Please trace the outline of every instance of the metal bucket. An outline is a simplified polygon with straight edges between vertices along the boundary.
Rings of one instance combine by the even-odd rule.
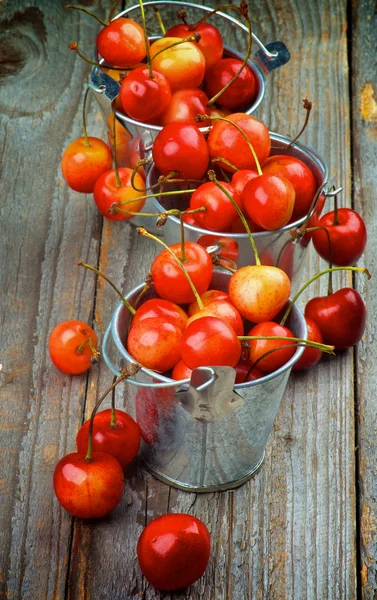
[[[288,62],[290,58],[290,54],[284,43],[277,41],[269,43],[265,46],[254,33],[252,39],[259,49],[248,62],[248,66],[254,74],[257,85],[257,91],[256,96],[251,106],[247,106],[242,110],[248,114],[253,113],[261,103],[265,90],[265,77],[272,71]],[[118,120],[126,130],[128,139],[127,144],[123,151],[124,159],[118,165],[133,168],[139,160],[147,157],[150,153],[155,139],[162,127],[135,121],[117,109],[116,114]],[[171,1],[155,1],[144,3],[147,21],[147,28],[150,39],[155,40],[162,36],[153,10],[153,6],[159,6],[165,9],[184,9],[187,14],[189,22],[195,22],[201,18],[203,14],[211,12],[213,8],[196,4]],[[88,85],[92,90],[99,104],[106,122],[112,111],[112,101],[118,96],[120,84],[96,67],[92,71]],[[218,27],[225,38],[231,41],[232,45],[240,50],[246,48],[247,27],[228,14],[219,11],[211,17],[211,23]],[[130,221],[135,225],[143,225],[148,228],[155,227],[155,220],[146,218],[135,217]],[[245,55],[232,48],[224,46],[224,56],[237,58],[242,61]],[[135,5],[118,14],[115,18],[124,17],[132,17],[132,12],[140,13],[140,5]],[[145,212],[151,212],[152,204],[148,199],[145,205]],[[239,36],[240,31],[245,34],[244,40]],[[202,132],[206,131],[209,127],[203,127]]]
[[[310,238],[306,236],[297,242],[293,240],[290,234],[290,230],[302,226],[306,216],[296,221],[288,224],[284,227],[275,231],[268,231],[258,232],[253,234],[262,264],[278,266],[287,273],[293,283],[303,261]],[[328,169],[326,163],[316,151],[299,143],[295,143],[287,150],[290,138],[270,131],[272,144],[271,155],[284,154],[298,158],[309,167],[316,179],[317,187],[323,189],[313,210],[320,214],[323,207],[324,198],[332,193],[327,190],[328,180]],[[184,223],[185,237],[186,241],[196,241],[204,234],[231,238],[237,241],[239,249],[238,262],[238,267],[255,264],[254,257],[247,233],[232,233],[214,232]],[[186,195],[168,196],[166,199],[158,198],[153,198],[154,208],[159,213],[170,208],[178,208],[183,210],[187,208],[188,200]],[[164,227],[164,239],[167,244],[171,245],[180,241],[180,221],[177,217],[169,216]],[[159,173],[153,164],[147,175],[147,188],[157,182]],[[166,185],[166,191],[173,188]]]
[[[230,367],[201,367],[194,370],[190,379],[178,382],[144,368],[132,379],[127,380],[130,395],[135,407],[136,419],[141,429],[143,438],[141,452],[147,468],[159,479],[175,487],[195,492],[205,492],[231,489],[241,485],[257,472],[263,462],[266,443],[282,398],[292,366],[300,357],[304,349],[300,347],[286,364],[276,371],[260,379],[244,384],[234,384],[236,372]],[[130,314],[122,302],[116,309],[103,341],[102,353],[107,366],[118,376],[119,372],[108,355],[108,346],[111,338],[125,363],[135,362],[125,348]],[[307,339],[306,320],[300,310],[294,307],[286,324],[296,336]],[[222,269],[215,269],[211,284],[212,288],[227,291],[230,275]],[[142,288],[142,284],[130,292],[126,298],[133,304]]]

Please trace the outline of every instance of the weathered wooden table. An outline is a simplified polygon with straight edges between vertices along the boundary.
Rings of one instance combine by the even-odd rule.
[[[103,362],[86,375],[72,378],[59,373],[50,362],[47,346],[49,333],[57,322],[74,317],[92,323],[101,337],[117,301],[112,290],[76,265],[79,258],[98,265],[125,291],[138,282],[158,249],[149,240],[139,239],[133,226],[103,221],[90,198],[70,191],[62,180],[59,164],[64,147],[81,133],[81,105],[89,67],[67,50],[67,43],[78,39],[83,50],[90,54],[98,24],[81,13],[63,9],[64,0],[5,0],[0,4],[1,208],[1,299],[0,516],[0,597],[30,600],[55,599],[89,599],[184,598],[208,600],[377,598],[377,468],[376,329],[373,306],[377,286],[376,217],[377,119],[377,9],[373,0],[260,1],[250,4],[255,32],[265,41],[283,39],[291,50],[291,62],[268,78],[265,100],[256,114],[275,132],[295,133],[303,119],[302,98],[312,99],[315,107],[303,141],[316,148],[326,160],[337,184],[344,186],[341,204],[355,207],[365,218],[370,238],[364,260],[375,277],[368,283],[359,275],[354,282],[369,306],[368,330],[359,347],[324,362],[306,374],[292,376],[271,436],[264,466],[253,480],[233,492],[199,495],[177,491],[155,480],[138,465],[132,469],[121,505],[107,518],[91,524],[73,520],[59,507],[52,489],[52,475],[57,459],[74,449],[75,434],[100,393],[113,379]],[[182,594],[160,595],[142,577],[136,561],[136,541],[144,525],[157,515],[184,510],[201,518],[212,531],[212,557],[204,578]],[[103,135],[104,127],[94,101],[90,104],[89,130],[94,135]],[[104,15],[110,2],[85,0],[81,4]],[[303,277],[317,269],[320,263],[312,248]],[[324,280],[311,293],[325,292]],[[116,393],[119,404],[123,403],[124,388]],[[352,283],[349,277],[341,276],[335,282]]]

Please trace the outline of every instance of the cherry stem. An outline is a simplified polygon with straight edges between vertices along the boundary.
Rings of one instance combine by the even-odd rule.
[[[293,140],[288,144],[287,149],[288,149],[299,139],[306,128],[309,121],[309,119],[312,107],[312,102],[304,98],[303,102],[303,106],[306,111],[306,116],[304,124],[299,132]]]
[[[199,207],[195,209],[185,210],[187,211],[181,211],[178,209],[170,209],[160,213],[149,213],[128,211],[117,207],[116,212],[121,212],[122,214],[126,214],[134,216],[156,217],[161,219],[165,219],[168,215],[180,217],[181,215],[188,214],[193,214],[201,212],[206,212],[206,207]]]
[[[221,157],[217,157],[212,159],[212,163],[216,163],[220,162],[224,164],[225,164],[231,168],[236,172],[240,170],[236,167],[236,166],[226,159]]]
[[[111,417],[110,426],[112,429],[116,429],[117,428],[116,417],[115,395],[115,391],[113,388],[112,392],[111,405]],[[113,384],[114,382],[115,384],[116,379],[114,376]]]
[[[163,36],[165,35],[166,31],[160,12],[157,6],[153,6],[153,9],[154,11],[159,25]]]
[[[114,0],[114,1],[109,12],[107,20],[107,24],[109,24],[111,21],[112,20],[115,9],[118,3],[118,0]]]
[[[134,181],[135,178],[139,168],[150,163],[151,162],[149,158],[145,158],[147,159],[143,159],[139,160],[133,169],[131,176],[131,186],[137,191],[142,192],[146,191],[146,188],[142,189],[137,187]]]
[[[90,11],[84,8],[73,5],[65,5],[64,9],[65,8],[70,9],[74,9],[83,12],[97,20],[100,24],[106,27],[107,25],[107,23],[101,19],[96,15]]]
[[[342,267],[334,267],[322,271],[318,273],[308,280],[300,289],[295,295],[289,305],[280,323],[283,326],[294,305],[298,298],[309,285],[321,276],[326,274],[330,272],[341,271],[351,271],[365,273],[370,280],[371,276],[367,268],[358,267],[350,266],[344,266]]]
[[[179,40],[179,41],[174,42],[166,46],[160,50],[154,55],[150,58],[153,64],[153,61],[158,55],[171,48],[182,44],[188,42],[199,42],[201,38],[200,34],[196,33],[195,34]]]
[[[220,254],[221,255],[215,254],[213,254],[212,257],[219,262],[214,263],[216,264],[220,264],[222,267],[221,262],[222,261],[228,262],[231,265],[233,270],[237,270],[237,263],[231,259],[227,257],[225,257]]]
[[[85,142],[84,143],[85,147],[90,147],[90,145],[87,133],[86,120],[86,107],[87,99],[89,91],[89,86],[86,90],[84,97],[83,106],[83,110],[82,114],[83,120],[83,130]]]
[[[305,230],[305,226],[311,218],[312,212],[315,207],[318,200],[322,192],[324,186],[321,185],[317,190],[314,196],[306,216],[301,226],[298,230],[298,232],[302,234]]]
[[[249,377],[251,374],[254,368],[265,358],[271,354],[277,351],[290,348],[297,347],[302,347],[305,345],[296,343],[295,344],[291,344],[280,346],[276,348],[271,349],[259,357],[252,363],[250,368],[245,378],[245,382],[247,382]]]
[[[337,193],[334,197],[334,216],[333,225],[340,225],[340,223],[338,211],[338,206]]]
[[[153,194],[149,194],[142,196],[137,197],[138,200],[153,198],[163,196],[178,195],[196,192],[195,188],[191,190],[176,190],[165,192],[161,192]],[[136,200],[135,199],[123,201],[119,203],[113,203],[110,208],[109,211],[110,214],[113,214],[121,210],[120,207],[134,202]]]
[[[137,230],[138,233],[143,236],[154,240],[165,248],[169,252],[183,272],[189,284],[194,295],[200,310],[202,310],[204,307],[203,303],[186,269],[179,258],[174,253],[169,246],[168,246],[161,240],[147,231],[144,227],[138,227]]]
[[[256,164],[257,170],[259,176],[263,174],[259,161],[253,146],[248,138],[244,132],[237,124],[230,120],[224,117],[216,116],[211,116],[206,114],[202,115],[197,114],[195,118],[196,121],[215,120],[215,121],[220,120],[228,123],[235,127],[241,134],[244,138],[251,152],[253,157]]]
[[[242,10],[246,3],[246,8],[247,6],[246,2],[242,2],[240,7],[233,5],[227,5],[219,6],[206,14],[198,21],[194,24],[190,26],[190,29],[193,29],[210,18],[210,17],[220,11],[227,10],[233,10],[237,12],[242,15]],[[184,20],[187,16],[183,10],[184,18],[179,14],[181,11],[178,11],[178,17],[182,19],[186,25],[187,24]]]
[[[113,117],[113,136],[114,158],[114,163],[115,177],[116,187],[122,187],[122,183],[120,179],[119,174],[117,158],[116,132],[116,116],[115,109],[114,105],[112,105]]]
[[[177,17],[185,24],[183,25],[187,25],[187,14],[183,9],[179,9],[177,13]]]
[[[100,354],[94,346],[93,342],[91,337],[89,337],[76,349],[76,353],[80,355],[83,354],[84,350],[87,345],[89,345],[92,355],[90,358],[92,364],[98,363],[97,362],[100,355]]]
[[[185,251],[185,236],[184,227],[183,214],[181,213],[179,217],[180,219],[180,224],[181,244],[180,260],[182,263],[186,263],[188,259],[187,258]]]
[[[238,336],[238,340],[271,340],[292,341],[300,344],[318,349],[329,354],[334,354],[334,346],[330,345],[323,344],[309,340],[306,340],[302,338],[291,337],[277,336]]]
[[[146,53],[147,64],[149,72],[149,77],[150,79],[154,79],[152,68],[150,52],[149,41],[147,33],[146,24],[145,13],[144,11],[143,0],[139,0],[142,22],[142,27],[143,27],[145,43]]]
[[[234,262],[229,259],[221,257],[221,259],[218,254],[213,254],[211,255],[212,263],[216,266],[218,266],[232,273],[236,273],[237,267],[233,268],[222,263],[221,261],[227,261],[233,264],[235,264]]]
[[[331,236],[327,228],[323,226],[317,226],[315,227],[306,229],[307,233],[313,232],[317,230],[321,230],[325,231],[327,238],[328,242],[329,254],[329,261],[328,259],[330,269],[333,267],[332,248]],[[329,272],[328,285],[328,295],[332,295],[333,293],[333,272],[331,271]]]
[[[252,248],[254,254],[255,260],[256,265],[261,265],[260,260],[257,248],[255,242],[248,224],[241,210],[237,204],[226,189],[219,183],[213,170],[209,170],[208,175],[209,179],[222,191],[231,202],[238,214],[247,232]]]
[[[103,401],[112,390],[122,381],[127,378],[135,376],[137,372],[141,369],[141,365],[135,363],[131,363],[124,368],[123,368],[120,376],[116,380],[105,392],[100,398],[95,405],[92,411],[90,419],[88,441],[87,453],[84,459],[88,462],[92,462],[92,455],[93,425],[95,416],[98,409]]]
[[[106,69],[121,71],[123,72],[133,70],[130,68],[126,68],[109,65],[104,64],[100,64],[100,63],[92,60],[87,57],[80,51],[78,47],[78,43],[75,41],[76,42],[71,42],[68,46],[69,49],[76,52],[77,55],[83,60],[89,64],[93,66],[95,66],[101,69],[107,68]]]
[[[124,304],[133,316],[137,312],[131,305],[112,281],[99,270],[96,268],[83,262],[82,260],[79,260],[77,264],[87,269],[92,271],[109,283],[110,285],[118,295],[121,299]]]

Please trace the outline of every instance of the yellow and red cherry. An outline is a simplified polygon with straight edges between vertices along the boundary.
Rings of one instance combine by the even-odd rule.
[[[197,44],[204,56],[206,64],[206,69],[208,69],[222,58],[223,50],[223,40],[220,31],[214,26],[207,22],[204,22],[197,25],[181,24],[175,25],[168,29],[164,37],[186,38],[195,32],[200,35],[200,39]]]
[[[139,321],[132,326],[127,339],[127,350],[134,359],[144,367],[157,371],[162,373],[171,369],[175,366],[180,359],[180,348],[182,337],[182,331],[177,325],[162,318],[155,317]]]
[[[183,331],[186,327],[188,319],[188,316],[182,308],[173,302],[159,298],[153,298],[143,303],[137,310],[132,320],[131,327],[133,327],[136,323],[146,319],[155,318],[162,318],[173,323]]]
[[[229,366],[234,367],[239,361],[241,354],[241,344],[233,328],[227,323],[218,318],[210,316],[206,316],[195,320],[189,324],[183,334],[181,346],[181,358],[190,368],[194,369],[200,366]]]
[[[254,323],[258,323],[272,320],[286,304],[290,295],[291,286],[289,278],[286,273],[279,268],[271,266],[259,265],[252,265],[239,268],[232,276],[229,283],[229,294],[231,302],[243,317]]]
[[[251,381],[262,378],[265,375],[255,366],[250,373],[251,364],[250,361],[244,360],[240,360],[235,367],[234,367],[236,371],[236,375],[235,384],[245,383]]]
[[[295,371],[300,371],[311,368],[317,364],[321,360],[323,353],[321,350],[309,346],[305,348],[303,353],[297,362],[293,365],[292,370]],[[310,318],[306,316],[305,318],[308,332],[307,339],[310,341],[316,342],[322,344],[323,342],[323,337],[319,328],[317,324]]]
[[[203,227],[215,231],[229,231],[232,225],[238,218],[238,214],[234,206],[225,193],[212,182],[207,182],[200,185],[191,196],[190,201],[190,209],[192,210],[201,207],[205,207],[207,211],[196,213],[196,221]],[[240,205],[240,197],[233,189],[231,185],[225,182],[219,182],[229,193],[237,204]]]
[[[69,320],[61,323],[56,326],[51,333],[49,339],[49,352],[52,361],[58,369],[64,373],[72,375],[81,374],[88,370],[97,359],[98,355],[98,342],[97,337],[93,329],[84,322],[76,320]]]
[[[188,367],[184,362],[183,360],[180,360],[175,366],[172,371],[171,378],[175,380],[180,381],[186,379],[190,379],[193,370]]]
[[[333,264],[342,266],[353,265],[358,261],[364,251],[367,239],[367,233],[364,221],[356,211],[348,208],[341,208],[337,210],[337,220],[335,217],[335,211],[328,212],[319,219],[317,226],[325,228],[329,233],[331,245],[331,255]],[[320,256],[324,259],[330,261],[330,251],[328,238],[325,231],[319,229],[312,232],[313,245]]]
[[[93,451],[109,454],[118,461],[123,470],[132,462],[139,452],[140,444],[140,428],[131,416],[122,410],[115,409],[115,423],[112,425],[112,410],[109,409],[96,413],[93,423],[92,444]],[[88,446],[90,419],[81,426],[78,432],[76,439],[76,444],[78,452],[84,454],[86,453]]]
[[[195,120],[196,115],[202,115],[206,114],[206,106],[209,100],[208,97],[202,89],[184,89],[182,90],[178,90],[172,94],[171,100],[169,104],[162,114],[160,119],[161,125],[165,126],[170,123],[177,122],[189,123],[197,126],[197,122]],[[205,121],[201,122],[201,126],[206,126],[211,125],[210,119]]]
[[[197,44],[192,42],[183,42],[178,45],[167,48],[176,42],[180,42],[182,38],[176,37],[165,37],[155,41],[150,47],[152,67],[164,75],[168,80],[173,92],[179,89],[186,89],[199,87],[203,81],[206,65],[204,56]]]
[[[295,191],[293,186],[288,180],[283,177],[263,173],[263,174],[249,181],[242,192],[241,199],[245,211],[251,220],[258,226],[266,230],[275,230],[279,229],[288,223],[291,217],[295,200]]]
[[[237,335],[244,336],[244,327],[242,317],[235,307],[226,299],[226,300],[217,299],[212,301],[199,311],[193,314],[188,320],[187,327],[194,321],[203,317],[209,317],[207,316],[215,317],[222,320],[231,326]]]
[[[96,44],[98,52],[101,56],[108,64],[120,67],[131,67],[136,65],[144,59],[146,55],[146,46],[143,28],[138,23],[131,19],[125,18],[117,18],[112,21],[101,30],[97,36]]]
[[[129,168],[123,167],[118,169],[120,186],[118,183],[115,169],[108,171],[101,176],[97,181],[94,190],[94,200],[100,212],[108,219],[120,221],[129,219],[133,216],[121,212],[109,213],[110,207],[115,203],[128,202],[122,206],[125,210],[133,212],[140,212],[145,203],[145,199],[139,199],[144,193],[134,189],[131,183],[131,178],[133,171]],[[134,178],[135,187],[145,190],[145,181],[137,172]]]
[[[121,83],[120,92],[120,100],[122,108],[128,116],[136,120],[148,123],[162,115],[169,105],[172,98],[170,84],[164,75],[155,70],[152,70],[153,77],[150,77],[149,67],[145,66],[133,70]]]
[[[206,291],[200,296],[203,306],[205,307],[212,302],[216,300],[222,300],[230,302],[229,295],[223,291],[211,289]],[[197,299],[195,300],[189,305],[187,313],[190,318],[192,316],[201,310],[198,305]]]
[[[108,146],[101,139],[94,137],[80,137],[72,142],[65,150],[62,157],[61,165],[63,176],[70,188],[78,192],[85,193],[92,193],[96,182],[100,176],[111,168],[112,164],[112,155]]]
[[[271,354],[260,360],[256,366],[262,373],[270,373],[275,371],[285,364],[291,359],[297,349],[292,346],[292,340],[275,340],[249,340],[250,348],[250,355],[249,360],[252,365],[266,353],[272,351]],[[252,336],[273,336],[286,337],[290,338],[294,337],[293,333],[287,328],[271,321],[265,321],[258,324],[251,328],[247,335]]]
[[[256,79],[251,70],[245,65],[235,80],[216,100],[217,104],[222,107],[233,110],[251,105],[256,96],[257,88],[257,84]],[[230,82],[240,69],[242,65],[242,61],[234,58],[223,58],[216,63],[206,72],[205,79],[205,90],[210,98],[215,96],[219,92]]]
[[[170,123],[163,128],[158,134],[154,143],[152,152],[154,161],[161,174],[166,176],[172,171],[177,171],[177,178],[186,179],[201,179],[205,174],[207,170],[209,161],[209,154],[207,144],[203,135],[200,131],[197,126],[187,123]]]

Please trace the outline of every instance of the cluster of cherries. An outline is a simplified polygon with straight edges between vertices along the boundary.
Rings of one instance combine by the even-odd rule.
[[[99,67],[122,82],[116,107],[135,120],[163,126],[153,145],[153,160],[160,174],[158,182],[146,189],[144,165],[138,154],[127,159],[131,167],[117,167],[118,143],[128,136],[112,113],[110,121],[115,166],[110,148],[100,139],[87,136],[84,105],[84,136],[67,147],[62,159],[62,172],[69,186],[78,192],[93,193],[96,205],[106,218],[123,221],[141,214],[146,198],[181,194],[187,201],[187,210],[173,209],[155,215],[163,224],[168,214],[176,214],[184,222],[214,231],[194,242],[185,242],[183,225],[181,242],[170,247],[141,227],[138,232],[165,247],[152,263],[144,288],[133,306],[110,281],[132,316],[125,345],[134,360],[98,401],[89,420],[79,430],[76,441],[78,451],[61,458],[54,472],[54,489],[59,502],[72,515],[81,518],[101,518],[119,505],[124,487],[124,470],[138,454],[141,437],[148,445],[156,440],[144,418],[154,419],[147,409],[137,423],[125,412],[115,408],[113,393],[111,409],[97,412],[105,397],[118,383],[134,375],[143,367],[187,384],[194,369],[201,366],[227,366],[235,368],[235,384],[248,385],[287,364],[299,345],[306,348],[293,370],[307,369],[318,363],[323,353],[345,349],[359,342],[365,330],[366,314],[364,302],[356,290],[345,288],[332,292],[332,273],[337,270],[366,271],[353,265],[360,258],[366,243],[366,226],[354,210],[336,207],[326,215],[309,219],[318,196],[316,179],[306,164],[287,154],[271,156],[271,139],[266,125],[240,110],[252,102],[257,90],[253,74],[246,65],[251,49],[251,31],[246,2],[229,8],[238,11],[249,27],[249,42],[245,61],[224,57],[221,33],[204,19],[192,25],[185,22],[165,32],[159,12],[155,9],[164,37],[150,44],[146,33],[143,3],[139,0],[143,26],[128,18],[111,19],[117,3],[113,3],[108,20],[97,36],[97,51],[105,62]],[[206,570],[210,552],[210,538],[205,524],[190,515],[172,514],[154,519],[140,535],[137,551],[141,570],[152,585],[163,590],[175,590],[194,583]],[[252,233],[262,230],[275,230],[308,215],[299,231],[293,232],[294,237],[310,236],[318,253],[329,262],[329,268],[311,278],[290,301],[291,281],[283,268],[261,263]],[[62,372],[74,375],[86,372],[99,358],[97,335],[90,326],[77,320],[59,323],[49,337],[50,358]],[[315,279],[329,273],[328,295],[310,299],[305,308],[308,339],[297,338],[285,324],[295,301]],[[238,247],[234,239],[221,236],[221,232],[248,232],[255,264],[237,269]],[[214,262],[228,273],[229,283],[226,291],[212,288]],[[80,265],[109,280],[97,269],[80,261]],[[220,249],[215,257],[208,250],[215,243]],[[203,133],[199,125],[212,127]],[[82,56],[76,44],[70,46]],[[197,189],[187,189],[194,182]]]

